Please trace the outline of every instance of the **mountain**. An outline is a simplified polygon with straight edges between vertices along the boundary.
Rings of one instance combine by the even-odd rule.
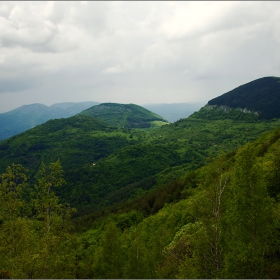
[[[244,111],[250,113],[250,112],[254,113],[259,116],[260,119],[267,119],[280,118],[280,77],[264,77],[240,86],[224,94],[209,101],[208,104],[211,105],[223,107],[226,111],[226,106]]]
[[[266,120],[247,110],[240,111],[226,105],[215,105],[209,104],[187,118],[152,129],[137,129],[129,127],[127,107],[108,108],[114,111],[107,121],[114,123],[118,120],[122,126],[113,125],[90,115],[79,114],[71,117],[51,120],[0,142],[0,241],[0,278],[96,279],[218,279],[278,279],[280,274],[279,220],[280,214],[280,119],[275,118]],[[77,206],[78,212],[70,222],[73,206]],[[12,164],[23,164],[29,172],[21,166]]]
[[[79,103],[69,102],[57,103],[50,106],[43,105],[38,103],[34,104],[25,105],[8,112],[0,114],[0,141],[34,127],[51,119],[65,118],[73,116],[81,112],[82,111],[100,103],[88,101],[90,102],[77,102]],[[150,111],[154,112],[160,116],[155,116],[151,112],[150,118],[165,122],[168,120],[169,122],[173,122],[181,118],[185,118],[201,107],[204,103],[176,103],[172,104],[151,104],[143,105],[143,107]],[[150,127],[149,121],[141,121],[138,125],[140,127]],[[154,121],[150,124],[153,126],[157,126],[163,123]],[[144,112],[144,118],[149,118],[149,113],[145,114]],[[132,113],[137,114],[136,110],[140,108],[134,107],[135,112]],[[132,126],[124,121],[123,125]],[[112,124],[116,124],[117,122],[113,120]],[[86,116],[89,113],[85,112]],[[143,114],[138,116],[143,117]],[[159,117],[163,115],[163,118]],[[134,123],[134,125],[138,126]]]
[[[0,172],[4,172],[7,166],[16,163],[22,164],[29,169],[31,179],[35,176],[42,161],[48,164],[55,161],[59,158],[63,167],[67,184],[56,191],[63,202],[67,202],[79,209],[78,215],[129,200],[140,196],[182,177],[186,172],[194,170],[204,165],[223,152],[229,152],[248,142],[257,139],[261,133],[275,128],[280,125],[280,119],[263,121],[257,119],[237,119],[221,110],[222,115],[215,115],[214,110],[200,110],[185,119],[153,129],[137,129],[124,126],[131,125],[129,117],[132,111],[139,124],[139,116],[146,121],[145,126],[150,126],[150,120],[161,118],[136,105],[122,105],[109,103],[109,106],[99,105],[93,107],[86,111],[89,115],[79,114],[72,117],[52,120],[5,140],[0,143]],[[103,119],[111,124],[106,123],[101,120],[91,116],[90,111],[97,108],[101,110]],[[106,106],[113,112],[106,117]],[[243,116],[250,115],[239,112]],[[112,124],[120,124],[120,126],[113,126]],[[205,118],[205,112],[209,115]],[[212,120],[209,114],[213,114]]]
[[[66,171],[80,167],[86,164],[91,164],[101,158],[108,156],[121,148],[136,142],[137,136],[130,137],[131,133],[122,131],[120,128],[112,127],[105,123],[95,118],[82,115],[77,115],[72,117],[50,120],[24,132],[4,140],[0,142],[0,170],[15,162],[25,165],[29,169],[32,177],[37,171],[38,167],[42,161],[48,163],[56,161],[59,157]]]
[[[6,113],[0,114],[0,140],[5,139],[22,132],[35,126],[43,123],[51,119],[66,118],[75,115],[83,110],[99,103],[90,101],[86,102],[75,103],[71,102],[59,103],[54,104],[49,107],[45,105],[36,103],[36,104],[25,105],[13,110]]]
[[[218,157],[208,164],[194,171],[185,173],[181,178],[134,199],[129,199],[113,207],[100,209],[98,215],[89,215],[70,221],[71,209],[67,204],[60,204],[52,190],[61,187],[61,171],[58,163],[45,166],[36,183],[27,181],[26,170],[18,166],[13,166],[1,175],[1,223],[0,238],[3,242],[0,251],[1,267],[0,274],[2,278],[38,278],[59,279],[64,278],[75,279],[199,279],[278,279],[280,271],[279,258],[279,207],[280,193],[279,182],[280,160],[280,128],[262,135],[258,140],[240,147],[236,150]],[[103,123],[92,123],[95,129],[102,129]],[[21,195],[23,188],[27,190],[27,197]],[[142,184],[149,185],[149,181]]]
[[[92,116],[101,120],[109,124],[116,126],[120,126],[130,128],[149,128],[155,126],[159,126],[163,124],[167,124],[168,122],[160,116],[140,106],[133,104],[104,103],[94,106],[81,112],[80,115]]]
[[[261,120],[254,114],[247,114],[237,110],[225,111],[221,109],[209,109],[212,105],[207,105],[187,118],[168,124],[159,116],[137,105],[129,104],[104,103],[92,107],[73,117],[52,120],[5,140],[0,143],[0,172],[4,171],[7,166],[16,163],[24,164],[30,171],[30,177],[34,177],[42,161],[48,164],[60,158],[65,173],[67,184],[56,192],[62,200],[80,209],[85,206],[92,210],[111,205],[136,197],[173,181],[182,176],[188,171],[194,170],[204,165],[223,152],[229,152],[248,142],[257,139],[261,133],[274,129],[280,125],[280,119]],[[151,127],[155,122],[164,125],[150,129],[134,129]]]
[[[196,102],[192,103],[185,103],[157,104],[145,104],[141,106],[161,116],[167,120],[171,123],[183,118],[187,118],[190,115],[196,111],[198,111],[201,107],[205,105],[205,102]]]

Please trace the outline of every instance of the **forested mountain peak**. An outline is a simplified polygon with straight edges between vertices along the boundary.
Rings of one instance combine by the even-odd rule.
[[[117,126],[121,126],[131,128],[148,128],[152,126],[158,126],[162,124],[166,124],[168,122],[164,118],[138,105],[132,104],[107,103],[106,103],[104,103],[94,106],[81,112],[80,114],[94,117],[100,119],[109,124]]]
[[[240,86],[220,96],[213,99],[208,102],[209,105],[226,106],[237,109],[248,110],[252,111],[258,114],[260,119],[267,119],[280,118],[279,105],[280,107],[280,78],[271,76],[272,77],[264,77],[250,82]]]

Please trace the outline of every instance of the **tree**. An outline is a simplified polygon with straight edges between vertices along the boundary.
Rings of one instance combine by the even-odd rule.
[[[12,166],[7,167],[6,172],[0,176],[0,219],[1,223],[0,230],[0,261],[5,268],[11,273],[13,270],[13,277],[24,277],[25,275],[20,263],[20,257],[22,253],[28,246],[31,234],[30,224],[26,218],[26,214],[27,210],[26,203],[22,196],[23,189],[28,187],[26,174],[27,170],[22,165],[12,164]]]
[[[6,173],[2,174],[0,178],[0,202],[1,204],[0,213],[2,220],[9,221],[11,224],[18,216],[24,216],[24,212],[23,212],[25,204],[22,196],[23,188],[29,187],[27,183],[28,178],[25,174],[28,170],[21,165],[17,164],[11,164],[13,165],[6,168]]]
[[[2,174],[0,178],[0,261],[2,266],[0,269],[13,278],[62,278],[60,277],[72,278],[75,269],[72,264],[73,255],[71,249],[72,240],[67,232],[70,228],[70,218],[72,210],[69,206],[59,204],[58,199],[53,192],[52,188],[60,186],[64,181],[62,177],[62,170],[59,160],[49,166],[42,164],[41,173],[41,177],[31,193],[34,197],[32,198],[31,202],[23,199],[23,189],[31,190],[27,181],[26,170],[23,166],[14,164],[6,169],[6,173]],[[26,191],[25,193],[30,199],[30,194]]]
[[[35,213],[35,218],[37,222],[37,236],[40,236],[41,241],[39,253],[39,258],[37,259],[39,272],[39,276],[45,278],[51,277],[55,273],[59,272],[63,268],[65,270],[64,261],[67,256],[62,253],[66,248],[62,245],[70,239],[70,237],[67,233],[71,227],[70,222],[71,214],[74,210],[68,205],[59,204],[58,199],[54,192],[55,188],[62,186],[65,182],[63,178],[63,171],[59,160],[56,161],[47,166],[42,162],[39,174],[40,172],[40,177],[38,180],[38,184],[35,185],[33,195],[34,197],[32,201]]]
[[[40,176],[42,177],[38,179],[38,183],[35,187],[36,194],[36,199],[33,200],[35,208],[37,212],[37,218],[43,220],[45,224],[45,233],[49,234],[54,223],[56,214],[60,211],[61,206],[58,202],[58,198],[55,194],[53,189],[61,186],[66,183],[63,177],[63,171],[59,160],[55,161],[57,162],[52,163],[47,167],[43,162],[41,165]]]
[[[222,244],[223,240],[222,223],[224,217],[226,205],[225,196],[229,183],[229,163],[226,158],[220,157],[213,163],[201,171],[203,178],[201,185],[202,189],[201,194],[203,194],[203,198],[197,200],[199,207],[198,211],[200,212],[201,216],[199,220],[202,222],[206,236],[208,252],[208,262],[210,266],[208,269],[209,273],[208,277],[214,277],[216,278],[221,276],[221,272],[224,264],[224,258]]]
[[[226,241],[227,249],[225,261],[225,266],[226,270],[224,277],[237,278],[262,278],[266,275],[264,271],[265,265],[265,257],[268,252],[269,247],[269,243],[272,239],[272,232],[273,228],[272,217],[272,201],[267,192],[264,171],[260,159],[256,157],[257,151],[253,144],[249,143],[237,151],[235,165],[231,180],[229,197],[227,207],[227,217],[224,229],[226,232]]]
[[[120,232],[113,221],[111,219],[105,226],[104,230],[102,234],[99,247],[96,252],[95,257],[94,269],[96,278],[110,278],[108,279],[122,278],[122,269],[123,265],[122,260],[123,253],[121,247],[120,236]]]
[[[196,172],[196,177],[198,182],[198,186],[193,196],[188,198],[189,206],[187,210],[192,218],[192,222],[183,226],[180,231],[176,234],[174,241],[170,244],[168,252],[171,257],[181,259],[176,261],[179,265],[178,270],[178,276],[184,278],[219,278],[222,273],[224,262],[224,253],[223,248],[224,236],[222,228],[223,220],[225,215],[226,203],[226,192],[228,191],[229,179],[229,173],[231,162],[226,156],[222,156],[207,166],[202,168]],[[182,256],[183,252],[185,252],[183,259]]]

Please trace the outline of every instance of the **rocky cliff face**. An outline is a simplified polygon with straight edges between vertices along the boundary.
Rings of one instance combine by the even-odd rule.
[[[208,102],[209,105],[226,106],[240,110],[244,113],[252,113],[257,115],[259,119],[265,119],[267,120],[276,118],[280,118],[280,77],[264,77],[240,86],[228,92],[209,101]]]
[[[221,110],[227,113],[233,111],[231,110],[235,110],[248,114],[253,114],[258,116],[260,114],[256,111],[255,111],[245,108],[232,108],[228,106],[222,105],[218,106],[220,105],[206,105],[204,108],[207,110]]]

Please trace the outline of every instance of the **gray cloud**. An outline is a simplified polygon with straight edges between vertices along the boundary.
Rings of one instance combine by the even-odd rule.
[[[9,2],[1,1],[0,9],[0,113],[24,104],[39,102],[49,105],[57,102],[70,101],[84,101],[89,100],[103,102],[108,101],[126,103],[165,103],[207,101],[239,85],[264,76],[280,76],[280,58],[278,54],[280,43],[280,27],[278,23],[280,16],[280,2],[255,2],[165,2],[133,1],[114,2],[101,1],[79,2]]]

